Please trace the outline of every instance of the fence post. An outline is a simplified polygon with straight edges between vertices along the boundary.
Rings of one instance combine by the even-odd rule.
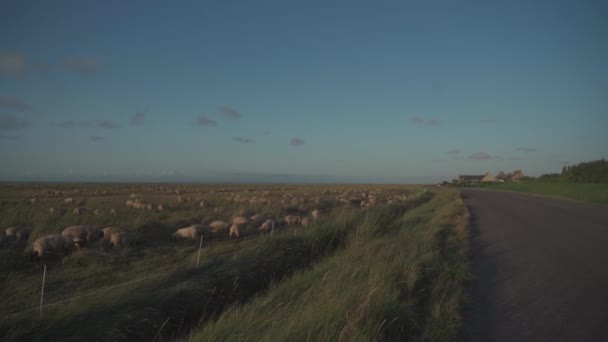
[[[47,265],[45,263],[44,266],[43,275],[41,292],[40,303],[40,308],[39,313],[40,311],[40,316],[42,315],[43,301],[44,292],[46,273],[46,269]]]
[[[203,240],[203,236],[201,236],[199,247],[197,259],[197,266],[199,265],[201,252]]]
[[[273,219],[271,230],[270,237],[272,240],[273,234],[275,223]]]

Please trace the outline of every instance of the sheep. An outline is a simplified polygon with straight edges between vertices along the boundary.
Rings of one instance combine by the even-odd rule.
[[[92,226],[80,225],[82,226],[71,226],[64,229],[61,234],[65,239],[72,241],[76,238],[83,240],[81,241],[93,242],[99,239],[104,237],[104,232]]]
[[[65,198],[64,201],[64,203],[68,203],[69,204],[73,203],[73,198],[69,197],[70,198]]]
[[[55,213],[55,209],[56,208],[53,207],[49,208],[49,212],[50,214],[54,214]]]
[[[229,223],[223,221],[217,220],[218,221],[213,221],[213,222],[209,224],[209,226],[212,230],[213,233],[218,233],[224,231],[226,231],[229,227],[230,226]]]
[[[53,234],[40,238],[33,243],[31,256],[41,258],[48,253],[57,254],[62,251],[65,256],[69,250],[70,245],[66,239],[61,235],[57,234]]]
[[[127,200],[125,204],[125,205],[131,207],[129,206],[133,206],[134,202],[134,201],[131,200]]]
[[[148,204],[147,203],[146,208],[148,211],[152,211],[153,210],[153,206],[152,204]]]
[[[305,227],[308,226],[309,222],[309,218],[305,217],[306,218],[302,218],[301,221],[301,225]]]
[[[115,209],[113,208],[111,208],[109,214],[112,216],[116,216],[117,214]]]
[[[137,235],[133,233],[121,232],[115,232],[111,235],[110,240],[110,245],[114,246],[115,247],[121,247],[132,246],[138,243],[138,239]]]
[[[276,223],[272,220],[266,220],[258,229],[258,231],[263,232],[267,232],[272,230],[275,224]]]
[[[18,240],[23,241],[28,240],[30,235],[32,231],[32,227],[22,226],[13,226],[15,227],[10,227],[5,230],[5,235],[8,236],[13,236]]]
[[[301,223],[301,218],[298,216],[292,215],[288,215],[284,217],[284,221],[286,225],[290,226],[295,225],[297,225]]]
[[[93,212],[94,215],[98,216],[100,213],[99,209],[95,209]]]
[[[179,229],[172,235],[173,239],[192,239],[196,240],[197,239],[206,232],[206,230],[204,226],[200,225],[192,225],[190,226]]]
[[[37,198],[32,198],[31,200],[30,198],[30,202],[33,206],[33,204],[36,204],[37,200]]]
[[[224,208],[222,207],[217,207],[213,209],[213,212],[216,214],[220,214],[224,212]]]
[[[205,201],[201,201],[199,204],[199,205],[201,208],[205,208],[207,205]]]
[[[82,214],[86,213],[87,209],[83,207],[76,207],[75,209],[74,207],[73,214],[76,216],[82,215]]]
[[[321,214],[319,210],[313,210],[311,214],[314,221],[318,220]]]
[[[258,225],[266,221],[266,220],[262,215],[258,214],[254,215],[249,218],[253,221],[254,224]]]
[[[118,231],[118,229],[114,227],[109,226],[102,229],[102,232],[104,240],[109,240],[113,233],[117,233]]]
[[[164,207],[163,204],[159,204],[157,207],[156,211],[158,212],[162,212],[164,211]]]
[[[229,237],[233,237],[240,238],[242,227],[240,224],[233,224],[230,228]]]
[[[235,217],[232,222],[233,224],[242,225],[244,226],[245,225],[249,222],[248,221],[245,217],[239,216],[237,217]]]

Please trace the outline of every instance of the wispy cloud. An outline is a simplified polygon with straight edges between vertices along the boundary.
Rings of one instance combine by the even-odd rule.
[[[516,151],[521,152],[536,152],[537,150],[536,148],[528,147],[520,147],[516,148]]]
[[[17,118],[15,115],[10,114],[8,115],[4,115],[0,116],[0,130],[15,130],[24,129],[30,126],[31,126],[31,124],[28,120],[22,119]]]
[[[433,118],[426,119],[416,116],[410,118],[410,123],[416,125],[438,126],[440,125],[440,120]]]
[[[84,121],[66,120],[64,121],[52,122],[50,126],[61,128],[73,128],[77,127],[86,128],[93,128],[95,127],[107,129],[112,129],[119,128],[120,125],[112,121],[107,120],[95,121]]]
[[[289,144],[293,146],[301,146],[305,144],[305,141],[302,139],[295,137],[291,139]]]
[[[145,113],[143,112],[136,112],[131,118],[130,122],[131,126],[142,126],[145,122]]]
[[[87,56],[74,56],[70,57],[66,57],[63,61],[63,66],[72,72],[84,77],[92,76],[96,74],[102,70],[103,66],[98,62],[96,58]]]
[[[24,77],[26,70],[26,61],[25,56],[19,53],[11,51],[4,50],[0,50],[0,76],[8,77],[18,79]]]
[[[19,98],[12,96],[0,96],[0,108],[19,111],[25,111],[29,109],[29,105]]]
[[[250,138],[238,137],[233,137],[232,140],[237,142],[244,143],[255,143],[255,140]]]
[[[462,151],[459,149],[453,149],[449,150],[445,153],[447,154],[456,155],[460,153]]]
[[[206,116],[202,115],[199,115],[198,119],[197,117],[196,125],[201,126],[217,126],[217,122],[214,120],[210,119]]]
[[[489,154],[485,152],[477,152],[475,153],[474,153],[469,156],[468,155],[468,159],[475,160],[486,160],[494,158]]]
[[[227,119],[232,120],[237,120],[241,118],[242,117],[241,113],[240,113],[233,108],[225,106],[223,107],[221,107],[221,112],[223,116]]]
[[[93,135],[89,137],[92,142],[98,142],[104,139],[104,137],[96,135]]]

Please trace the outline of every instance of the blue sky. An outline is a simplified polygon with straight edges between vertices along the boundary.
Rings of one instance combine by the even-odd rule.
[[[186,2],[82,1],[0,1],[0,144],[0,180],[103,181],[420,182],[447,180],[462,173],[481,173],[521,169],[530,176],[559,171],[564,164],[608,157],[608,5],[603,1],[207,1]]]

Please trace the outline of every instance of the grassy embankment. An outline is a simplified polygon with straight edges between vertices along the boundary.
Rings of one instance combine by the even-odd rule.
[[[446,190],[433,197],[428,192],[411,196],[404,206],[377,207],[363,212],[356,210],[337,210],[319,224],[300,231],[296,237],[291,231],[277,232],[274,239],[264,236],[235,243],[222,242],[205,249],[200,267],[195,266],[196,247],[189,243],[175,245],[159,244],[107,254],[92,251],[51,266],[47,280],[48,302],[63,300],[60,304],[45,307],[41,318],[36,311],[23,311],[16,315],[11,313],[36,306],[39,293],[39,272],[31,268],[9,273],[2,286],[2,309],[4,318],[0,322],[0,334],[6,340],[92,339],[101,340],[170,340],[186,335],[198,327],[203,329],[198,336],[221,334],[223,324],[231,324],[235,310],[254,310],[262,298],[274,298],[279,307],[295,304],[318,317],[316,330],[298,324],[285,337],[301,337],[304,332],[312,336],[347,339],[358,337],[377,340],[399,338],[450,339],[458,334],[461,322],[462,286],[466,276],[466,218],[455,191]],[[293,323],[315,324],[298,316],[300,309],[289,312],[276,312],[263,315],[268,321],[294,319]],[[311,302],[311,292],[301,291],[307,285],[326,294]],[[260,331],[250,337],[282,338],[275,331]],[[103,285],[121,284],[132,279],[136,282],[115,288],[102,286],[103,291],[89,291]],[[205,329],[206,325],[219,317],[219,321]],[[245,304],[256,296],[261,296],[250,304]],[[334,298],[334,303],[326,301],[328,296]],[[153,228],[144,226],[143,231]]]
[[[608,204],[608,184],[592,183],[549,182],[539,182],[531,181],[529,182],[496,184],[484,186],[489,189],[512,191],[545,195],[560,197],[586,202],[602,204]]]
[[[416,340],[452,341],[460,337],[462,326],[463,287],[468,277],[468,215],[455,190],[443,190],[428,203],[405,213],[391,212],[389,208],[379,216],[368,216],[346,240],[344,248],[315,265],[312,269],[301,271],[283,282],[276,284],[266,293],[241,306],[232,306],[215,321],[203,326],[189,337],[193,341],[225,341],[335,340],[339,341]]]

